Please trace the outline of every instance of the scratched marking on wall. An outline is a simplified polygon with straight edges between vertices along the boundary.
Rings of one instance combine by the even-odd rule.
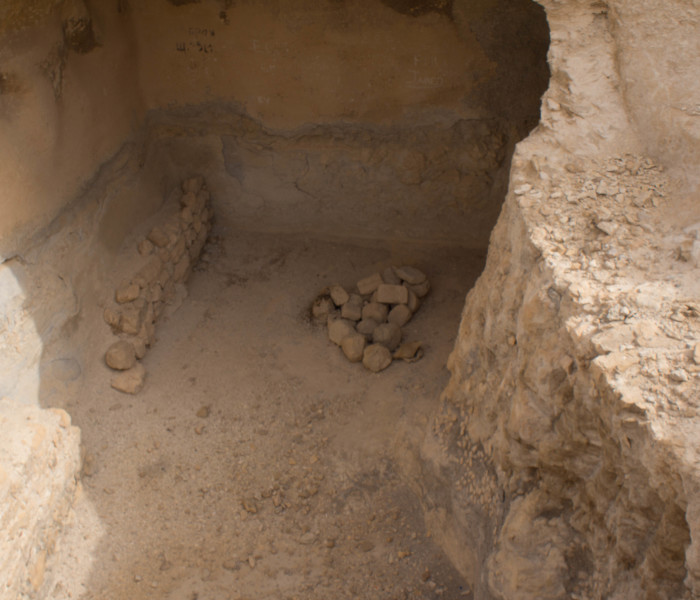
[[[214,53],[215,48],[213,39],[216,34],[215,30],[208,28],[190,27],[188,30],[188,39],[176,42],[176,51],[187,54],[198,54],[205,55]]]

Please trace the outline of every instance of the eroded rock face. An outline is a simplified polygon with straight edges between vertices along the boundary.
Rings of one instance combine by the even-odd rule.
[[[669,80],[660,86],[654,70],[676,58],[677,39],[653,57],[634,41],[654,32],[665,39],[667,19],[699,18],[686,4],[646,5],[643,18],[636,3],[621,1],[605,3],[545,2],[552,31],[551,66],[554,78],[543,102],[543,121],[537,133],[520,145],[514,159],[508,198],[492,237],[486,269],[467,299],[457,343],[448,364],[453,374],[432,429],[422,446],[424,499],[428,522],[441,532],[446,550],[473,584],[477,598],[680,598],[700,595],[697,545],[699,485],[697,442],[700,438],[698,369],[693,354],[700,333],[698,272],[691,252],[700,222],[691,179],[684,177],[699,148],[692,129],[681,137],[687,145],[681,154],[658,138],[664,126],[672,130],[688,115],[657,108],[651,98],[662,96],[680,105],[689,93],[699,93],[696,81],[680,93],[685,70],[666,69]],[[690,36],[683,59],[696,62],[700,53],[696,36]],[[615,59],[624,65],[622,80],[616,76]],[[635,72],[634,82],[623,76]]]

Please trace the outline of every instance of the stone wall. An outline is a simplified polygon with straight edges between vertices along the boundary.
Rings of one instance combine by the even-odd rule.
[[[700,316],[697,244],[700,216],[694,179],[685,175],[698,170],[694,123],[670,145],[666,133],[688,122],[688,112],[657,105],[658,98],[679,106],[698,93],[698,82],[688,82],[685,65],[698,64],[697,36],[672,40],[663,48],[654,41],[655,55],[641,49],[643,39],[666,39],[666,22],[698,22],[699,14],[686,3],[647,4],[642,15],[636,3],[545,2],[552,32],[550,88],[544,98],[541,127],[516,149],[507,200],[492,235],[486,270],[467,298],[456,346],[448,364],[453,375],[430,431],[406,469],[419,483],[428,520],[440,534],[452,559],[473,584],[476,598],[698,598],[698,424],[700,361]]]

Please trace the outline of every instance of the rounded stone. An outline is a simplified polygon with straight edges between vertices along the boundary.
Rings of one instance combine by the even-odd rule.
[[[340,308],[348,301],[350,297],[346,290],[342,286],[338,285],[334,285],[329,289],[330,296],[336,306]]]
[[[387,320],[388,309],[386,305],[376,302],[371,302],[362,307],[362,320],[370,319],[378,323],[382,323]]]
[[[365,337],[359,333],[355,333],[344,338],[341,343],[341,347],[347,359],[351,362],[360,362],[363,358],[363,353],[366,343]]]
[[[127,370],[134,366],[136,359],[136,353],[132,344],[126,341],[122,340],[112,344],[107,351],[105,355],[105,361],[108,366],[113,369],[122,371]]]
[[[371,336],[379,323],[373,319],[369,318],[365,318],[357,324],[357,331],[361,334],[367,336]]]
[[[410,320],[412,316],[412,312],[408,306],[404,304],[400,304],[391,309],[388,315],[388,322],[397,325],[398,327],[402,327]]]
[[[111,381],[111,386],[118,391],[129,394],[137,394],[143,387],[145,381],[146,373],[145,369],[141,363],[136,363],[132,368],[115,375]]]
[[[366,347],[363,354],[362,363],[367,369],[373,372],[378,372],[383,370],[391,364],[392,359],[390,351],[384,346],[380,344],[373,344]]]
[[[353,323],[344,319],[329,319],[328,326],[328,331],[329,339],[334,343],[341,346],[343,339],[355,333]]]
[[[401,341],[402,335],[400,327],[394,323],[386,323],[378,326],[373,333],[373,342],[376,344],[380,344],[386,347],[390,351],[395,350],[399,345]]]

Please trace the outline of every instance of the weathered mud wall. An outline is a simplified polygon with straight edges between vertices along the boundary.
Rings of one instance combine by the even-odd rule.
[[[445,547],[474,586],[475,598],[676,598],[700,596],[698,557],[698,408],[700,404],[700,290],[697,276],[700,265],[700,204],[694,176],[698,171],[697,119],[691,104],[700,89],[688,74],[700,57],[697,8],[682,2],[642,4],[620,0],[607,2],[544,2],[553,38],[549,56],[553,79],[544,100],[541,127],[516,149],[507,201],[492,235],[486,271],[468,296],[455,349],[449,363],[453,377],[417,460],[405,466],[420,482],[428,520],[443,537]]]

